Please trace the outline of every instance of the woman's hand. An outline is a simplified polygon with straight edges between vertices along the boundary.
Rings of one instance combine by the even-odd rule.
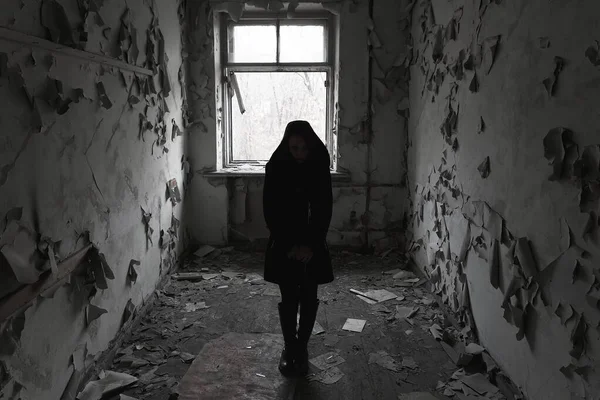
[[[306,263],[312,259],[313,255],[312,249],[310,247],[302,245],[298,246],[299,245],[294,245],[288,254],[288,258],[293,259]]]

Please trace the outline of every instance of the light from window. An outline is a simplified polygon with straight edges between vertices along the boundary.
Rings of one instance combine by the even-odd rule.
[[[230,51],[231,62],[238,63],[275,63],[277,50],[276,25],[239,25],[233,27],[233,36]]]
[[[232,114],[232,156],[235,161],[268,160],[273,152],[281,141],[287,123],[298,119],[307,120],[324,143],[326,142],[327,96],[327,90],[325,83],[327,76],[327,72],[235,72],[246,111],[242,115],[235,101],[231,104]]]
[[[325,30],[323,25],[280,25],[280,62],[286,63],[305,62],[321,63],[326,61]]]

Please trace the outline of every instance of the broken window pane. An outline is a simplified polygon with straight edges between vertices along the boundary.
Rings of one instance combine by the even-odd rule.
[[[325,30],[323,25],[280,25],[280,62],[326,62]]]
[[[253,62],[268,63],[272,63],[276,62],[276,50],[277,42],[275,25],[237,25],[233,27],[232,37],[229,44],[230,62],[237,63],[249,63]]]
[[[231,107],[232,111],[232,155],[234,161],[268,160],[281,140],[287,123],[297,119],[307,120],[324,143],[325,139],[327,108],[327,94],[325,84],[327,77],[327,72],[251,72],[247,73],[237,72],[236,74],[241,94],[246,110],[244,114],[240,113],[236,100],[232,99]]]

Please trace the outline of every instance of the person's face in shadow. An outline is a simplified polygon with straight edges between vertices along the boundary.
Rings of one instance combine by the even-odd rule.
[[[308,149],[307,144],[302,136],[294,135],[289,138],[289,149],[295,161],[299,163],[303,163],[307,159],[308,155]]]

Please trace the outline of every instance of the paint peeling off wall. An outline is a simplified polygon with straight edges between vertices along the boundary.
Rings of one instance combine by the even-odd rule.
[[[446,302],[463,316],[462,323],[475,329],[480,340],[529,399],[597,398],[600,381],[598,337],[600,322],[598,268],[600,257],[598,233],[600,159],[595,128],[600,125],[600,118],[592,107],[599,102],[600,71],[597,67],[597,22],[592,16],[600,12],[597,2],[585,1],[575,7],[541,1],[466,1],[422,0],[415,4],[412,25],[414,56],[411,69],[408,166],[411,208],[412,256],[429,276]]]
[[[161,277],[174,265],[187,235],[181,223],[184,195],[188,185],[182,110],[185,97],[177,78],[182,65],[179,3],[140,0],[116,1],[45,1],[7,1],[0,11],[0,95],[4,101],[0,116],[4,128],[0,133],[0,385],[0,397],[38,399],[74,398],[82,376],[154,291]]]

